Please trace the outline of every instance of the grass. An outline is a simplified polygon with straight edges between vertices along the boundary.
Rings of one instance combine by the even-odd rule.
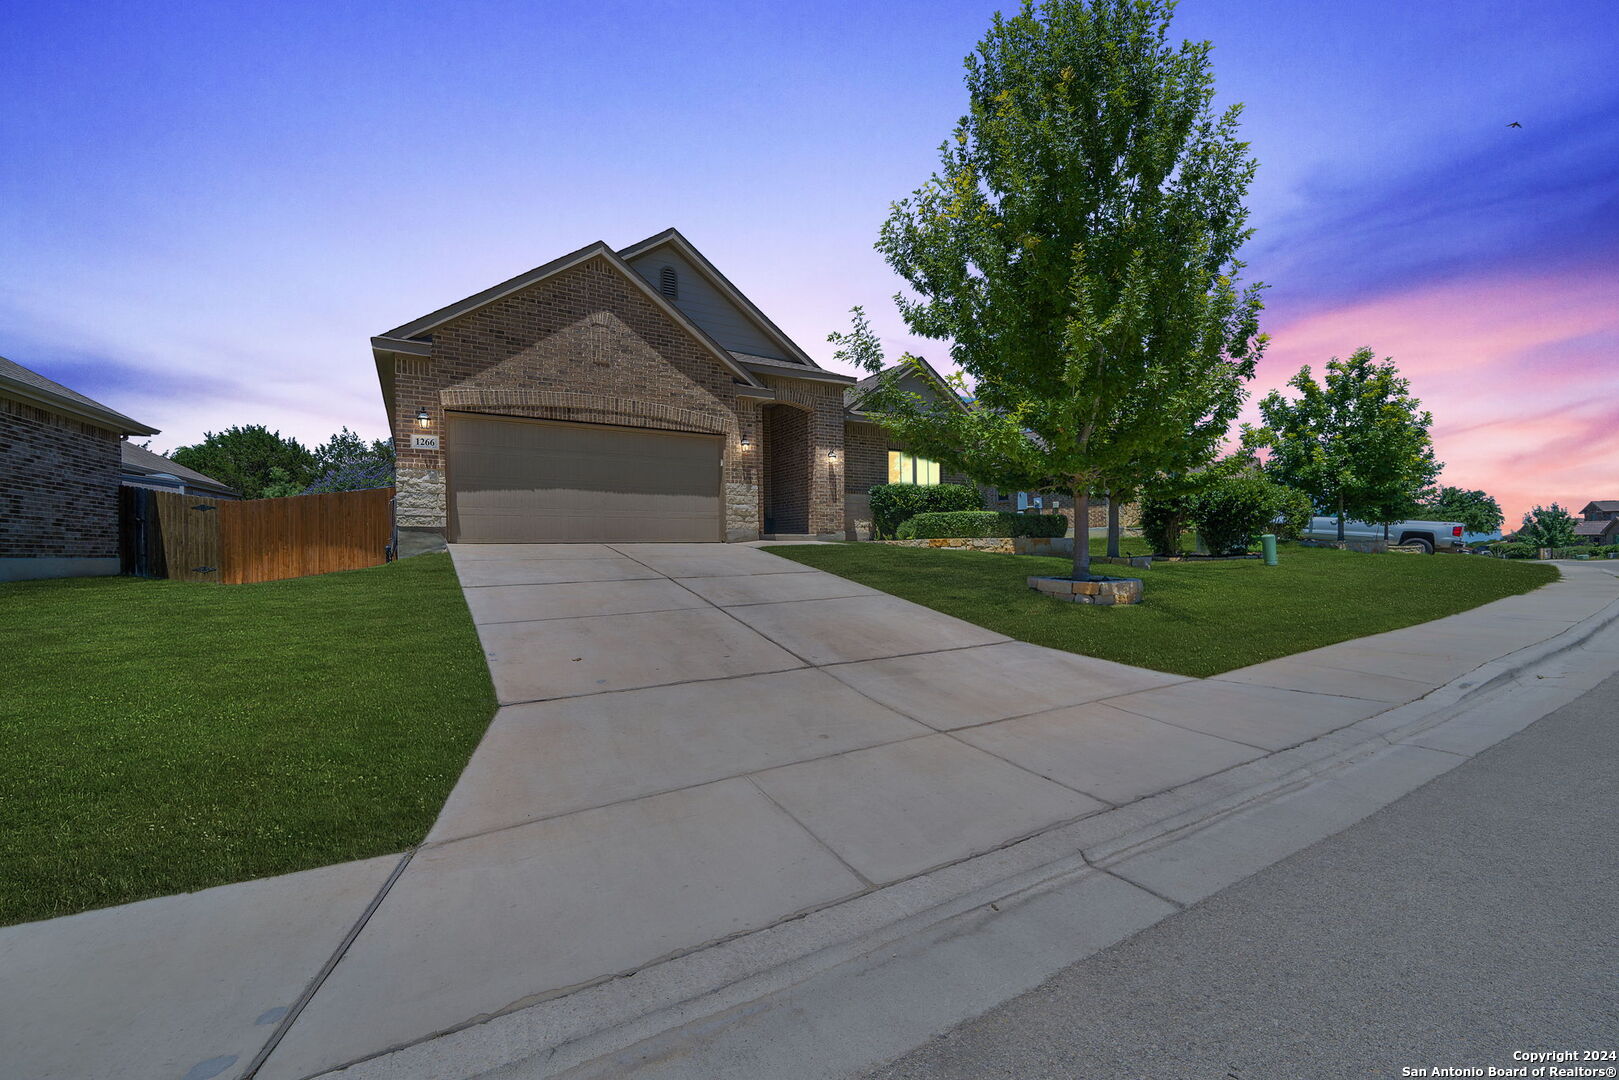
[[[495,696],[449,557],[440,553],[364,570],[270,583],[230,586],[116,578],[0,584],[0,681],[0,926],[401,850],[422,840],[493,713]]]
[[[1166,672],[1204,677],[1282,656],[1443,617],[1507,596],[1525,593],[1558,577],[1553,566],[1452,555],[1367,554],[1283,544],[1276,568],[1256,560],[1160,563],[1143,572],[1107,565],[1096,570],[1118,576],[1140,576],[1146,584],[1143,604],[1125,607],[1094,607],[1055,600],[1027,589],[1028,575],[1068,576],[1072,560],[942,549],[907,548],[870,544],[770,546],[771,553],[834,573],[1023,641]],[[1143,553],[1143,543],[1125,539],[1124,554]],[[1092,553],[1101,554],[1103,542],[1095,539]]]

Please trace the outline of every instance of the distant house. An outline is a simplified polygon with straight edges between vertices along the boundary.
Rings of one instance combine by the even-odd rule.
[[[216,499],[239,499],[239,493],[215,479],[135,444],[125,441],[122,445],[122,469],[120,480],[121,486],[145,488]]]
[[[0,357],[0,497],[0,581],[75,576],[115,575],[120,571],[118,494],[122,469],[120,444],[129,435],[157,435],[155,430],[12,361]]]
[[[1575,535],[1583,540],[1602,545],[1619,544],[1619,500],[1600,500],[1589,502],[1581,512],[1583,520],[1575,526]]]

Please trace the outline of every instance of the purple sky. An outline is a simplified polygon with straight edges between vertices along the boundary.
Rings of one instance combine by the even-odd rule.
[[[825,336],[862,302],[891,347],[944,359],[943,344],[908,340],[887,299],[899,283],[870,247],[889,203],[923,182],[963,102],[960,61],[984,31],[995,3],[816,4],[513,3],[35,4],[4,0],[10,47],[0,98],[0,352],[159,428],[159,451],[233,424],[260,422],[313,442],[345,424],[370,437],[386,434],[367,337],[599,238],[622,246],[674,224],[815,357],[829,359]],[[1275,339],[1255,392],[1363,344],[1394,357],[1434,414],[1444,482],[1492,490],[1514,517],[1533,502],[1619,498],[1619,86],[1619,4],[1612,1],[1318,4],[1259,0],[1185,0],[1174,32],[1212,41],[1221,102],[1245,102],[1244,132],[1258,157],[1249,276],[1270,283],[1265,326]]]

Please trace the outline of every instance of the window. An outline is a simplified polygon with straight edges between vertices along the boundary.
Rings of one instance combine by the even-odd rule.
[[[660,291],[667,297],[673,299],[678,298],[678,280],[676,270],[670,266],[663,266],[660,271]]]
[[[922,485],[936,485],[940,483],[940,468],[938,463],[897,450],[889,450],[888,455],[889,463],[888,478],[890,483],[912,483]]]

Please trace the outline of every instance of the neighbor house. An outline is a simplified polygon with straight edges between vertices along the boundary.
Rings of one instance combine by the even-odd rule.
[[[846,537],[870,520],[864,492],[892,478],[938,482],[938,466],[906,456],[860,408],[861,394],[854,378],[823,369],[673,228],[622,250],[595,243],[372,338],[371,345],[396,445],[400,551],[407,554],[457,542],[718,541],[777,536]],[[934,374],[921,376],[927,393],[954,393]]]
[[[126,440],[122,445],[120,486],[142,488],[216,499],[239,499],[239,493],[215,479]]]
[[[862,408],[880,385],[893,385],[905,392],[916,395],[932,406],[943,401],[964,410],[969,407],[936,369],[919,356],[908,363],[895,364],[848,387],[844,393],[846,413],[845,437],[848,459],[848,478],[844,504],[846,538],[866,540],[871,538],[870,488],[887,483],[912,483],[931,486],[941,483],[974,484],[965,474],[946,472],[938,462],[913,454]]]
[[[1581,539],[1600,545],[1619,544],[1619,500],[1600,500],[1589,502],[1581,512],[1583,520],[1575,526],[1575,535]]]
[[[0,580],[117,574],[120,568],[118,495],[121,471],[121,443],[129,435],[157,435],[155,430],[12,361],[0,358],[0,495]]]

